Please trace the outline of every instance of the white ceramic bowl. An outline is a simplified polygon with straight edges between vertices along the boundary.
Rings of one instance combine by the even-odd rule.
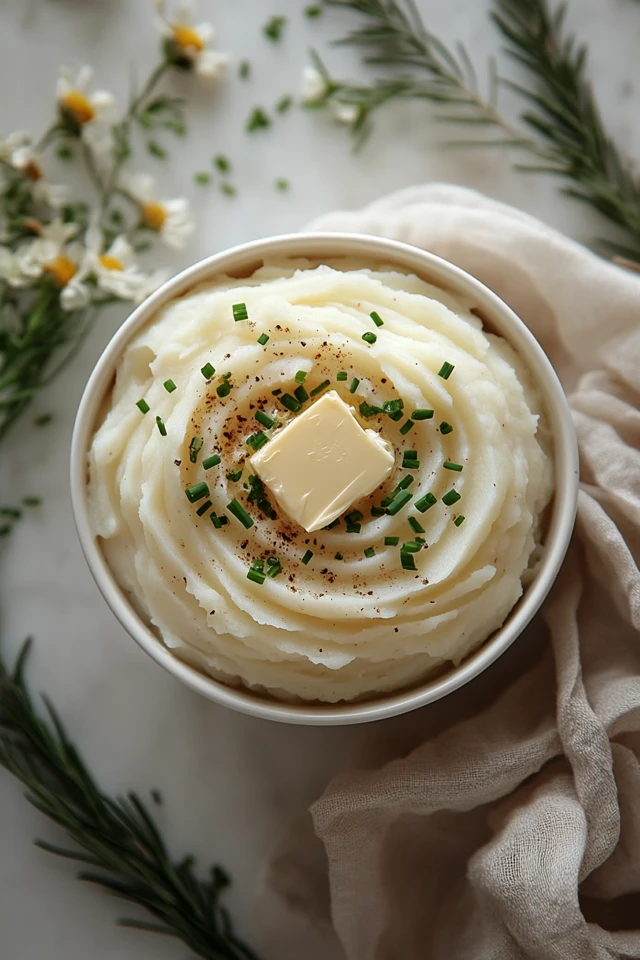
[[[105,349],[87,383],[76,418],[71,449],[71,497],[81,545],[94,578],[110,608],[129,634],[155,661],[194,690],[220,704],[257,717],[292,723],[322,725],[367,722],[406,712],[443,697],[481,673],[511,645],[536,613],[556,578],[568,546],[575,519],[578,484],[578,459],[575,435],[565,395],[552,366],[533,335],[506,304],[480,282],[452,264],[412,246],[371,236],[342,234],[295,234],[247,243],[201,261],[167,282],[131,314]],[[228,686],[196,670],[172,655],[149,625],[136,612],[117,583],[90,528],[87,501],[87,457],[101,405],[113,382],[116,365],[128,341],[150,320],[161,306],[202,282],[223,273],[245,278],[267,259],[281,261],[291,257],[303,257],[320,261],[352,256],[369,265],[392,264],[451,291],[472,298],[487,326],[510,342],[527,363],[542,392],[552,430],[555,450],[555,493],[546,537],[544,554],[535,577],[503,625],[471,656],[445,673],[408,689],[362,702],[320,705],[292,705]]]

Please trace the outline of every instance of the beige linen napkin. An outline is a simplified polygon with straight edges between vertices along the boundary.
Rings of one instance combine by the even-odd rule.
[[[465,189],[438,184],[404,190],[359,212],[328,215],[312,225],[316,229],[370,233],[401,240],[436,253],[466,269],[498,293],[530,327],[557,368],[570,398],[581,454],[581,487],[576,532],[559,580],[531,629],[481,678],[447,700],[400,720],[371,725],[367,732],[373,749],[360,768],[337,777],[311,809],[311,817],[291,829],[272,858],[267,878],[269,914],[277,929],[275,956],[359,960],[583,960],[640,956],[640,577],[637,565],[640,549],[640,278],[609,264],[529,216]]]

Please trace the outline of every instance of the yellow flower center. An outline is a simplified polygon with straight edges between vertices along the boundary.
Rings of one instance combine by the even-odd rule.
[[[52,275],[56,283],[59,287],[63,287],[67,285],[77,271],[77,266],[68,256],[61,254],[51,261],[43,265],[43,270]]]
[[[101,264],[105,269],[115,271],[124,271],[124,266],[121,260],[109,254],[103,254],[98,257]]]
[[[32,160],[25,166],[23,171],[26,177],[30,179],[34,182],[39,181],[43,176],[42,172],[40,168],[36,162]]]
[[[187,25],[173,24],[172,28],[175,41],[181,48],[192,48],[199,53],[204,49],[205,43],[202,38],[195,29]]]
[[[73,117],[79,124],[83,125],[93,120],[95,116],[95,109],[85,95],[79,91],[72,90],[62,97],[62,103],[64,107]]]
[[[150,202],[142,205],[142,212],[143,220],[146,226],[154,230],[160,230],[166,221],[167,213],[163,205],[158,202]]]

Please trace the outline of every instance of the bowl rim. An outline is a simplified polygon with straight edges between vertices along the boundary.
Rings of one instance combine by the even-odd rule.
[[[198,261],[166,282],[130,314],[105,347],[88,379],[75,417],[70,454],[70,481],[72,508],[81,547],[93,578],[112,612],[127,632],[149,656],[193,690],[219,704],[258,718],[305,725],[342,725],[374,721],[404,713],[444,697],[479,675],[513,643],[535,615],[555,580],[568,547],[576,516],[578,488],[578,450],[570,409],[556,372],[532,332],[493,291],[462,269],[436,255],[400,241],[356,233],[307,232],[275,236],[238,245]],[[306,258],[338,260],[345,258],[399,267],[454,293],[471,296],[492,326],[512,344],[525,360],[541,390],[549,418],[554,444],[555,493],[543,556],[535,576],[503,624],[477,651],[442,675],[374,699],[325,705],[280,702],[222,683],[176,657],[134,609],[112,573],[90,527],[86,481],[87,455],[97,417],[124,346],[164,304],[203,282],[227,272],[238,274],[263,260]]]

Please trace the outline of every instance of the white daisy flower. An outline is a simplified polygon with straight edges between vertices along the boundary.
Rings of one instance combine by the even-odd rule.
[[[79,283],[89,277],[93,280],[99,290],[125,300],[131,300],[136,303],[140,302],[167,279],[169,273],[159,270],[149,274],[143,273],[135,262],[135,253],[128,239],[123,235],[117,237],[108,249],[104,250],[104,238],[102,232],[96,224],[90,224],[85,237],[86,255],[77,276]]]
[[[327,92],[327,86],[325,78],[322,75],[315,67],[308,65],[304,67],[302,74],[300,91],[303,103],[312,104],[320,102]]]
[[[70,240],[77,234],[79,227],[73,223],[65,223],[57,219],[41,227],[38,236],[32,241],[19,247],[16,253],[21,273],[25,276],[35,280],[45,272],[51,273],[60,286],[64,286],[77,270],[82,248],[79,244],[68,245]]]
[[[69,189],[64,185],[52,184],[45,180],[40,156],[29,144],[23,144],[14,149],[8,162],[32,182],[32,194],[35,201],[47,204],[54,209],[58,209],[68,202],[69,196]]]
[[[22,272],[20,261],[18,256],[6,247],[0,245],[0,278],[14,288],[22,288],[27,286],[34,281]]]
[[[190,220],[188,200],[182,198],[159,200],[154,180],[149,174],[134,174],[123,178],[122,186],[139,205],[142,224],[149,229],[156,231],[167,245],[175,249],[181,249],[194,229],[194,223]]]
[[[11,157],[17,149],[30,142],[30,138],[29,134],[23,131],[17,131],[12,133],[5,139],[0,141],[0,161],[7,163],[12,163]]]
[[[71,129],[74,134],[81,136],[98,156],[110,153],[112,148],[111,124],[115,111],[115,99],[109,92],[102,90],[90,90],[93,71],[89,66],[84,66],[76,74],[68,67],[61,68],[61,73],[57,86],[57,99],[62,119]]]
[[[229,58],[226,54],[208,50],[208,45],[214,37],[214,27],[209,23],[196,24],[193,4],[186,0],[181,0],[173,17],[167,14],[165,0],[156,0],[156,9],[159,15],[158,24],[160,31],[167,39],[169,47],[168,52],[173,63],[187,69],[193,69],[201,76],[213,79],[219,76],[229,62]]]

